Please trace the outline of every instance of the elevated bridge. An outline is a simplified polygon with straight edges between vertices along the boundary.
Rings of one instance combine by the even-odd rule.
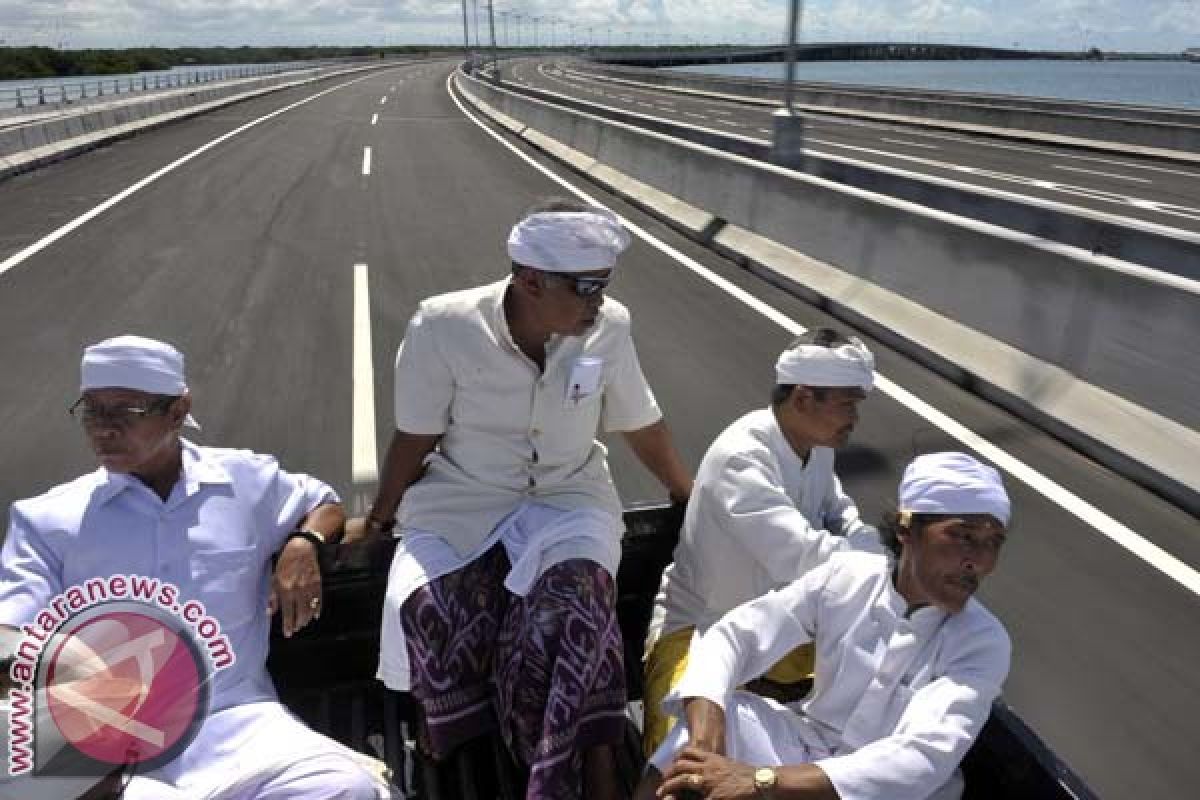
[[[1059,51],[1037,51],[950,44],[899,42],[823,42],[797,45],[797,59],[805,61],[877,60],[968,60],[1069,59],[1082,57],[1080,53]],[[651,67],[711,64],[784,61],[787,57],[787,46],[743,47],[655,49],[649,48],[597,53],[595,58],[606,63]]]

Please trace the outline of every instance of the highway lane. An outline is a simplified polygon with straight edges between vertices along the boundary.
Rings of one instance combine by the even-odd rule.
[[[1053,147],[1007,142],[988,137],[932,131],[915,127],[804,112],[807,147],[814,152],[1048,200],[1075,207],[1192,232],[1200,232],[1200,167]],[[771,141],[773,108],[681,94],[651,87],[635,87],[589,76],[568,65],[525,60],[506,72],[507,80],[572,96],[583,100],[767,142]]]
[[[462,115],[445,91],[445,70],[413,67],[368,77],[263,123],[182,166],[0,276],[0,360],[6,374],[0,414],[8,466],[0,477],[0,503],[31,494],[88,468],[88,457],[63,410],[74,399],[80,346],[99,337],[131,329],[173,340],[187,352],[203,441],[273,451],[292,467],[315,472],[352,495],[354,264],[367,265],[377,453],[390,435],[391,362],[405,323],[421,297],[493,279],[506,271],[502,240],[513,220],[538,196],[564,190],[497,143]],[[1017,522],[1000,571],[983,589],[984,600],[1009,624],[1018,655],[1006,692],[1011,703],[1106,797],[1186,797],[1200,779],[1193,744],[1200,732],[1194,665],[1200,657],[1198,599],[1029,487],[1010,478]],[[694,465],[714,435],[732,418],[767,401],[774,358],[791,337],[780,326],[716,288],[674,258],[639,239],[623,262],[612,294],[632,309],[639,351],[687,460]],[[1200,566],[1196,520],[875,341],[871,343],[887,376],[1194,567]],[[217,135],[306,95],[265,99],[139,137],[127,145],[101,150],[0,186],[0,229],[10,253],[106,196]],[[871,519],[888,507],[900,469],[915,452],[960,446],[927,421],[878,391],[865,403],[862,425],[839,463],[847,484]],[[841,323],[725,262],[608,195],[595,195],[677,251],[805,326]],[[625,502],[660,499],[662,493],[617,440],[611,453],[614,476]],[[362,174],[365,147],[372,148],[370,175]]]

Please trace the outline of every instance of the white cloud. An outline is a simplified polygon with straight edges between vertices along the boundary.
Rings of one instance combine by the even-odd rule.
[[[461,38],[461,0],[86,0],[0,0],[0,35],[10,44],[50,44],[65,40],[69,46],[121,46],[145,44],[257,44],[453,42]],[[932,39],[974,43],[1076,48],[1086,42],[1108,49],[1174,50],[1200,45],[1200,0],[846,0],[807,0],[804,21],[804,38],[825,40]],[[532,37],[533,17],[539,17],[539,37],[543,42],[551,29],[558,39],[587,36],[604,43],[611,29],[614,41],[782,41],[789,0],[494,0],[496,10],[520,13],[521,21],[509,16],[512,39],[519,23],[525,42]],[[479,4],[480,25],[486,27],[486,0],[467,0]],[[497,31],[503,31],[504,18],[496,17]]]

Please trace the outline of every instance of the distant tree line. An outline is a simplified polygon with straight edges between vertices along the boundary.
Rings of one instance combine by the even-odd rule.
[[[122,74],[165,69],[189,64],[224,65],[297,61],[349,57],[377,56],[428,52],[425,46],[359,47],[250,47],[239,47],[95,49],[91,50],[58,50],[46,47],[0,47],[0,80],[17,80],[35,78]]]

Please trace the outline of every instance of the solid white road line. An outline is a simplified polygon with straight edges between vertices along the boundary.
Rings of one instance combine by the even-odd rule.
[[[924,144],[903,140],[881,137],[881,141],[896,144],[926,149],[936,150],[941,149],[937,146]]]
[[[160,178],[208,151],[251,128],[330,93],[375,76],[366,75],[326,89],[244,124],[190,152],[156,171],[87,212],[64,225],[0,263],[0,276],[6,272],[103,213]]]
[[[354,264],[353,287],[353,337],[352,382],[353,409],[352,420],[352,483],[357,486],[374,483],[378,480],[376,438],[370,307],[369,300],[368,267],[366,263]]]
[[[380,100],[380,105],[386,104],[387,100],[387,96],[383,96]]]
[[[1083,173],[1094,175],[1147,184],[1154,183],[1151,180],[1112,173],[1060,165],[1053,165],[1053,168],[1059,170]]]
[[[372,117],[370,124],[373,126],[377,124],[379,116],[378,113],[374,113]]]
[[[369,146],[364,147],[362,166],[362,174],[368,177],[371,173],[371,168],[372,148]]]
[[[1110,516],[960,423],[877,372],[876,386],[882,392],[958,441],[1114,542],[1195,594],[1200,595],[1200,573]],[[632,233],[702,278],[794,335],[804,332],[804,327],[760,299],[723,278],[623,217],[621,221]],[[519,158],[585,202],[602,205],[582,190],[531,158],[490,128],[463,105],[451,88],[452,74],[447,80],[447,89],[459,109],[486,133]]]

